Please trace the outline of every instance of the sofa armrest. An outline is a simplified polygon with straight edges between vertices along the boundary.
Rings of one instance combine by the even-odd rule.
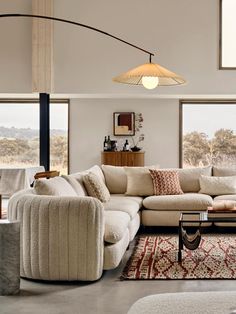
[[[69,197],[43,196],[18,193],[9,200],[8,213],[9,220],[21,220],[21,276],[29,278],[47,280],[82,280],[91,281],[99,279],[101,277],[103,266],[104,242],[104,209],[102,203],[96,199],[91,197]]]

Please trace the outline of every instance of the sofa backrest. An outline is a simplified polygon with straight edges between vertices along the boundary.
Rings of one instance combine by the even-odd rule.
[[[179,174],[180,184],[183,191],[183,192],[187,193],[188,192],[199,192],[200,188],[200,186],[199,179],[201,175],[210,176],[212,176],[212,167],[210,166],[206,166],[208,167],[188,168],[175,169],[177,170]]]
[[[102,170],[101,169],[98,165],[96,165],[84,171],[80,172],[74,173],[66,177],[72,177],[75,178],[80,185],[81,187],[80,192],[78,192],[78,188],[77,186],[77,190],[76,190],[79,196],[87,196],[88,194],[84,185],[83,180],[83,176],[91,172],[95,174],[105,183],[105,178]],[[68,181],[70,181],[68,178]],[[73,184],[72,185],[73,187]]]
[[[108,189],[111,194],[125,194],[127,187],[127,176],[124,167],[117,166],[103,165],[101,167],[104,174],[105,180],[106,185]]]
[[[213,176],[223,177],[228,176],[235,176],[236,174],[236,166],[226,167],[218,167],[214,166],[213,169]]]

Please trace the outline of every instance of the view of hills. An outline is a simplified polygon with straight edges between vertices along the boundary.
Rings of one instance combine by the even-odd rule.
[[[35,129],[27,128],[17,128],[13,127],[9,128],[1,126],[0,127],[0,138],[7,138],[26,139],[31,139],[39,137],[39,130]],[[51,135],[54,136],[65,136],[67,132],[66,130],[54,129],[51,130]]]

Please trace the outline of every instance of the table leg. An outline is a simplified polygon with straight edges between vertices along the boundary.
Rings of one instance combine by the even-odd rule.
[[[179,236],[178,251],[178,262],[181,262],[182,260],[182,251],[183,247],[182,236],[182,224],[180,220],[179,225],[179,231],[178,229]]]

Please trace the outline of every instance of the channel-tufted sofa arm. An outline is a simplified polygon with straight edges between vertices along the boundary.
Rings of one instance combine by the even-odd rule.
[[[104,247],[104,209],[102,203],[96,199],[91,197],[69,197],[45,196],[35,195],[29,189],[29,192],[25,191],[15,194],[9,201],[8,212],[8,220],[14,220],[16,219],[21,221],[21,276],[34,279],[49,280],[80,280],[93,281],[98,279],[102,276]]]

